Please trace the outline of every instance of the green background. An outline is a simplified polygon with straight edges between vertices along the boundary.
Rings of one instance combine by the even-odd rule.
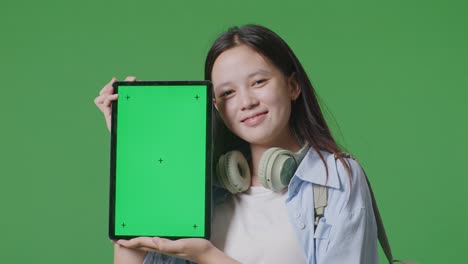
[[[360,160],[372,182],[395,256],[425,263],[461,263],[468,244],[467,211],[468,164],[467,160],[468,134],[467,107],[468,87],[468,5],[466,1],[373,1],[369,0],[303,1],[89,1],[24,1],[2,0],[0,4],[0,123],[1,174],[0,195],[0,263],[112,263],[112,244],[107,237],[110,138],[103,117],[93,102],[100,89],[115,76],[120,80],[131,74],[143,80],[203,79],[204,56],[213,40],[229,26],[250,23],[260,23],[274,30],[288,42],[302,62],[323,102],[338,124],[331,123],[337,139]]]
[[[205,222],[206,148],[207,108],[211,110],[211,97],[207,106],[207,86],[168,85],[164,86],[123,86],[118,87],[117,115],[115,193],[115,235],[144,236],[205,237]],[[192,228],[196,224],[199,228]]]

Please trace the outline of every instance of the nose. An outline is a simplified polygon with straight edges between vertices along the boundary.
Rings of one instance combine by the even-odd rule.
[[[239,96],[240,100],[241,110],[249,110],[257,106],[259,103],[258,99],[247,89],[241,89]]]

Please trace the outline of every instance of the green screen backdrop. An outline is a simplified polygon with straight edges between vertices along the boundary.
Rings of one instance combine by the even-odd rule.
[[[0,90],[0,209],[0,263],[112,263],[113,246],[108,237],[108,208],[110,137],[103,117],[93,102],[100,90],[114,76],[121,80],[130,75],[142,80],[191,80],[203,78],[204,57],[215,38],[230,26],[258,22],[274,30],[287,41],[300,59],[318,93],[328,121],[338,142],[358,158],[370,178],[395,256],[425,263],[464,263],[468,241],[467,214],[468,156],[468,103],[468,3],[460,0],[373,1],[369,0],[305,1],[213,1],[142,1],[89,1],[27,1],[2,0],[0,4],[0,72],[2,84]]]

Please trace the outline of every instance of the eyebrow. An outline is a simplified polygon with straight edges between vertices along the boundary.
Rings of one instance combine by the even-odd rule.
[[[269,73],[271,72],[266,70],[260,69],[252,73],[250,73],[247,77],[247,78],[251,78],[256,75],[263,74],[271,74]],[[226,86],[230,84],[229,80],[228,82],[226,82],[222,83],[214,88],[214,90],[217,90],[224,86]]]

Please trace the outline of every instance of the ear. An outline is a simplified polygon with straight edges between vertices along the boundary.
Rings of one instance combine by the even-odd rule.
[[[214,106],[217,111],[219,111],[218,108],[217,104],[216,103],[216,98],[214,97],[212,98],[213,104]]]
[[[301,92],[300,86],[296,76],[296,74],[294,71],[288,78],[288,80],[289,94],[292,101],[295,101],[299,96]]]

